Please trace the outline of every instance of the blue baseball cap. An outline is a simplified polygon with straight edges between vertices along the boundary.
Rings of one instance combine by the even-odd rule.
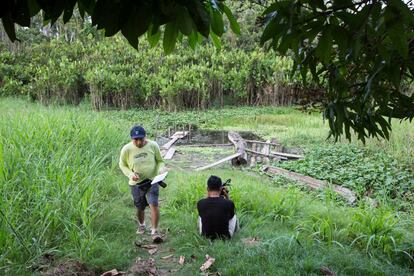
[[[135,126],[131,129],[130,134],[131,138],[134,139],[144,138],[146,136],[146,132],[144,128],[141,126]]]

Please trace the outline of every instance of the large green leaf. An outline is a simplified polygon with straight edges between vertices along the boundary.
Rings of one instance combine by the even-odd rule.
[[[167,54],[171,53],[174,49],[176,43],[178,32],[178,28],[176,22],[170,22],[166,24],[166,25],[164,33],[163,42],[164,52]]]
[[[188,36],[192,33],[193,27],[193,21],[186,7],[180,7],[179,9],[178,7],[177,18],[177,23],[180,31],[184,34]]]
[[[220,39],[214,32],[210,32],[210,35],[212,39],[213,43],[214,44],[216,48],[220,50],[221,48],[221,43]]]
[[[72,16],[75,5],[76,4],[76,0],[70,0],[72,1],[67,1],[65,9],[64,8],[63,22],[66,23],[69,21]]]
[[[235,34],[240,35],[240,27],[238,23],[230,9],[225,5],[223,5],[223,10],[225,13],[230,23],[230,27]]]
[[[224,30],[224,25],[222,15],[217,9],[213,8],[212,8],[210,13],[211,21],[211,28],[213,32],[219,36],[220,36],[223,34]]]
[[[11,41],[15,41],[16,40],[16,36],[14,24],[12,19],[10,15],[11,14],[6,14],[6,15],[2,17],[2,20],[3,26],[8,36],[11,40]]]
[[[318,44],[315,50],[315,55],[319,57],[322,61],[326,63],[329,62],[331,53],[332,40],[332,36],[331,32],[329,28],[328,28],[323,31],[321,36],[319,39]]]
[[[131,7],[131,11],[125,23],[121,30],[122,34],[126,37],[130,44],[136,49],[138,45],[138,38],[147,31],[150,25],[151,19],[151,15],[149,7],[145,6],[146,5],[137,6]]]

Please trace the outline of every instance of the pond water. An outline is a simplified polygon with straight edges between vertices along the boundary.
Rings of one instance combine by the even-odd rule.
[[[195,130],[191,130],[188,135],[184,138],[177,141],[174,145],[181,145],[202,144],[225,144],[230,143],[228,136],[228,130],[207,130],[197,129]],[[249,140],[261,140],[261,138],[252,132],[248,131],[237,131],[243,138]],[[164,135],[157,137],[156,141],[159,145],[163,145],[169,141],[168,133]],[[175,132],[171,132],[171,136],[172,134]]]

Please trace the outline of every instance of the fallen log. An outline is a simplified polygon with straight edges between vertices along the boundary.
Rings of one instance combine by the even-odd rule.
[[[245,151],[247,145],[243,138],[241,137],[239,133],[233,131],[229,131],[228,136],[229,140],[234,144],[236,153],[238,153],[238,155],[233,159],[232,160],[232,165],[238,166],[239,165],[243,165],[247,164],[247,154]]]
[[[271,154],[265,154],[261,152],[256,151],[248,149],[245,149],[246,152],[248,152],[258,155],[269,157],[273,157],[278,158],[284,160],[288,160],[288,158],[281,156],[270,153]]]
[[[295,154],[286,153],[275,151],[271,151],[270,153],[274,155],[276,155],[288,158],[295,159],[299,159],[303,158],[303,156]]]
[[[300,184],[304,184],[311,188],[316,189],[324,189],[329,187],[329,184],[325,181],[320,180],[307,176],[303,175],[280,168],[274,167],[263,167],[262,171],[282,176],[289,179],[296,181]],[[356,201],[356,197],[355,193],[348,189],[337,185],[331,185],[332,189],[337,193],[347,199],[350,204],[354,204]]]
[[[200,171],[205,170],[218,165],[227,161],[232,160],[235,158],[239,157],[242,154],[240,153],[236,153],[232,155],[231,155],[220,160],[208,165],[201,167],[197,168],[196,171]]]

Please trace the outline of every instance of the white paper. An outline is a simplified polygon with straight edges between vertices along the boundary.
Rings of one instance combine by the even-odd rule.
[[[158,175],[152,180],[151,185],[154,184],[158,183],[159,182],[164,180],[168,173],[169,172],[165,172],[165,173]]]

